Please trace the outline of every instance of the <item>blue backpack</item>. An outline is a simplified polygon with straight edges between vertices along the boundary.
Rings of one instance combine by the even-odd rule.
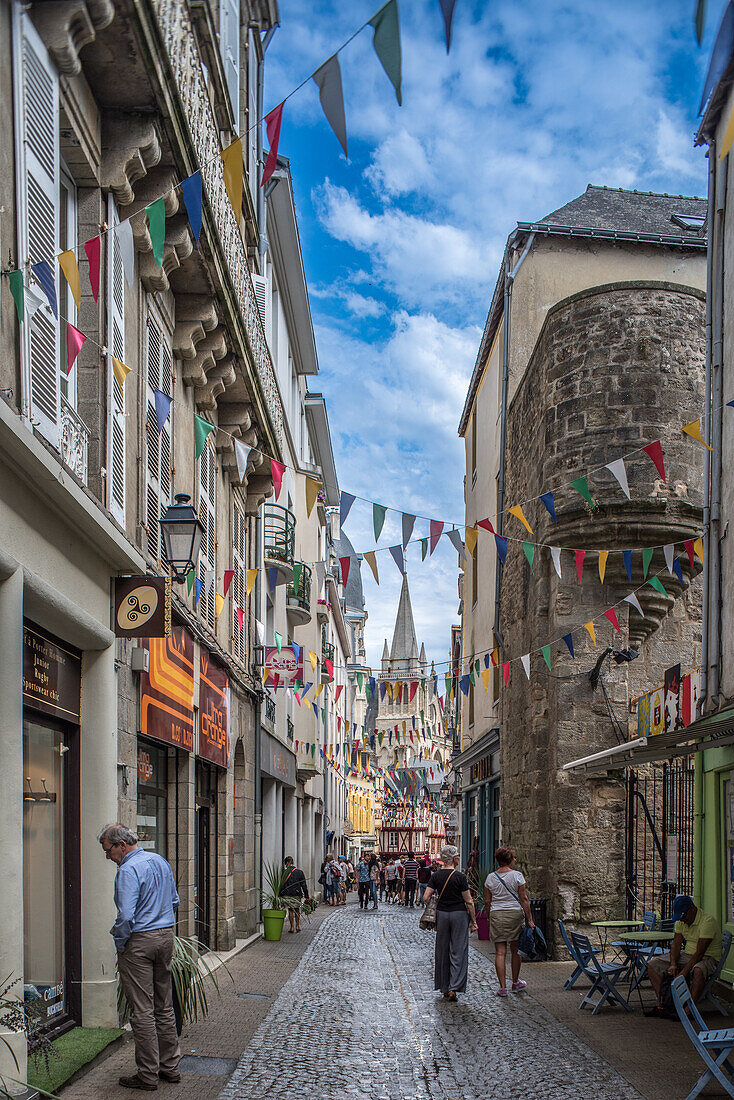
[[[544,935],[538,927],[532,928],[526,924],[520,936],[518,946],[518,952],[525,961],[533,961],[547,956],[547,945]],[[495,870],[494,874],[505,888],[515,899],[522,908],[519,897],[505,881]]]

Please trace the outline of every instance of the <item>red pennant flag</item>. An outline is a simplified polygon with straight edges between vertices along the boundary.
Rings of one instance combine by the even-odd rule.
[[[243,610],[238,606],[236,609],[237,618],[240,631],[244,630],[243,629],[243,625],[244,615]]]
[[[271,471],[274,485],[275,495],[275,500],[277,501],[279,497],[282,485],[282,480],[285,469],[285,465],[271,458]]]
[[[653,462],[664,483],[666,481],[662,448],[660,439],[642,448],[644,452],[648,455]]]
[[[418,681],[412,681],[410,685],[409,701],[412,702],[417,690],[418,685]]]
[[[694,539],[685,540],[684,544],[688,557],[691,569],[693,570],[694,566]]]
[[[234,576],[234,570],[225,570],[223,580],[223,596],[226,597],[230,586]]]
[[[325,659],[325,664],[330,681],[333,680],[333,663],[330,659]]]
[[[350,570],[351,560],[351,556],[346,556],[339,559],[341,567],[342,577],[342,583],[346,586]]]
[[[335,695],[335,702],[338,702],[340,695],[343,690],[344,685],[343,684],[339,684],[336,688]]]
[[[414,740],[414,738],[413,733],[414,732],[410,731],[410,738],[412,744]]]
[[[86,336],[77,329],[69,322],[67,322],[66,331],[67,365],[67,376],[69,375],[81,348],[86,340]]]
[[[575,554],[576,566],[579,583],[583,582],[582,581],[583,562],[585,557],[585,551],[576,549]]]
[[[615,611],[612,607],[603,613],[604,615],[612,625],[617,632],[621,633],[621,632]]]
[[[503,674],[504,680],[506,687],[509,683],[510,667],[510,661],[508,661],[503,664]]]
[[[301,700],[300,696],[298,692],[295,692],[294,694],[297,702],[300,707],[301,705]]]
[[[279,686],[280,682],[280,675],[277,673],[273,673],[272,676],[273,686],[276,690]]]
[[[265,186],[276,168],[279,141],[284,103],[283,102],[265,116],[266,129],[269,145],[269,150],[262,177],[261,186]]]
[[[485,519],[477,521],[477,526],[481,527],[486,530],[490,533],[494,534],[496,533],[492,524],[489,519]]]
[[[94,301],[96,304],[98,300],[100,277],[101,245],[101,238],[98,236],[84,243],[84,247],[89,263],[89,279]]]
[[[340,733],[341,729],[341,716],[337,714],[337,720],[338,730]]]
[[[441,536],[444,524],[440,521],[432,520],[430,522],[430,554],[432,555]]]

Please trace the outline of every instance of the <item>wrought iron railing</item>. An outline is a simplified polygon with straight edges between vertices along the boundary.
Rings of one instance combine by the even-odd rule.
[[[287,739],[292,742],[294,738],[294,722],[289,716],[287,719]]]
[[[275,724],[276,710],[275,700],[269,695],[265,695],[265,714],[266,718],[271,724]]]
[[[89,430],[77,412],[62,394],[61,399],[60,452],[63,461],[85,485],[87,484],[88,466],[88,450]]]
[[[306,611],[310,612],[311,598],[311,570],[309,566],[305,564],[301,564],[301,571],[296,584],[292,580],[287,586],[286,592],[288,600],[295,600]]]
[[[292,566],[293,564],[295,537],[295,517],[287,508],[273,504],[264,508],[264,556],[266,560],[277,561]]]
[[[322,643],[322,659],[325,663],[326,659],[333,663],[335,655],[335,645],[324,640]]]

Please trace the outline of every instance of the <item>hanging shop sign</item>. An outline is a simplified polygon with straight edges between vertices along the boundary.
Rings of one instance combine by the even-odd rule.
[[[114,620],[114,629],[116,637],[131,638],[154,638],[169,637],[171,633],[171,577],[132,576],[115,579]]]
[[[663,719],[664,689],[661,687],[640,697],[638,701],[638,737],[644,738],[661,734],[663,730]]]
[[[34,624],[24,622],[23,633],[23,700],[25,706],[76,724],[80,724],[81,704],[81,653],[66,643],[55,638]]]
[[[276,647],[266,647],[264,667],[268,673],[267,682],[268,687],[292,687],[296,679],[304,683],[303,664],[303,647],[299,647],[299,655],[297,656],[292,646],[282,646],[279,652]]]
[[[700,689],[700,668],[681,676],[679,664],[666,670],[664,685],[640,697],[637,701],[638,727],[637,732],[638,737],[643,738],[654,736],[690,725],[696,719],[696,706]]]
[[[484,781],[492,776],[492,754],[488,755],[472,764],[470,770],[469,784],[472,785]]]
[[[223,768],[227,768],[229,762],[230,742],[229,732],[230,718],[230,684],[226,672],[212,660],[211,655],[202,647],[200,653],[199,722],[197,755],[202,758]]]
[[[672,732],[680,726],[679,714],[679,697],[681,674],[681,667],[679,663],[665,671],[664,680],[664,709],[663,724],[665,733]]]
[[[182,625],[173,624],[170,637],[144,639],[144,645],[149,651],[149,671],[141,673],[141,733],[192,753],[194,744],[194,639]]]

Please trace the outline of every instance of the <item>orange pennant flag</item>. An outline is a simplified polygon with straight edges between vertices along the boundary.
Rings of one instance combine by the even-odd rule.
[[[249,595],[254,585],[258,572],[257,568],[247,569],[246,576],[246,595]]]
[[[591,639],[594,646],[596,646],[595,630],[593,621],[589,621],[583,625],[589,634]]]
[[[533,535],[533,531],[525,516],[521,505],[515,506],[508,509],[509,513],[519,519],[523,524],[529,533]]]
[[[490,669],[481,669],[481,675],[484,685],[485,692],[488,690],[489,685]]]
[[[68,250],[58,255],[57,259],[71,291],[77,308],[80,308],[81,299],[80,278],[77,261],[75,254],[72,250]]]
[[[225,187],[238,225],[241,217],[243,190],[243,167],[242,144],[241,137],[237,139],[221,152]]]
[[[700,419],[696,419],[682,427],[682,431],[689,436],[699,442],[709,450],[712,451],[713,449],[702,437]]]
[[[322,482],[316,479],[306,475],[306,498],[307,516],[310,517],[312,511],[315,503],[322,488]]]
[[[703,554],[703,542],[701,536],[694,541],[693,546],[694,551],[703,564],[704,559]]]
[[[374,551],[367,551],[363,555],[369,566],[373,574],[375,581],[379,586],[379,577],[376,556]]]
[[[609,551],[600,550],[598,553],[598,565],[600,580],[603,584],[607,561],[609,555]]]
[[[476,527],[465,527],[465,545],[469,553],[473,555],[476,546],[478,535],[478,531]]]

